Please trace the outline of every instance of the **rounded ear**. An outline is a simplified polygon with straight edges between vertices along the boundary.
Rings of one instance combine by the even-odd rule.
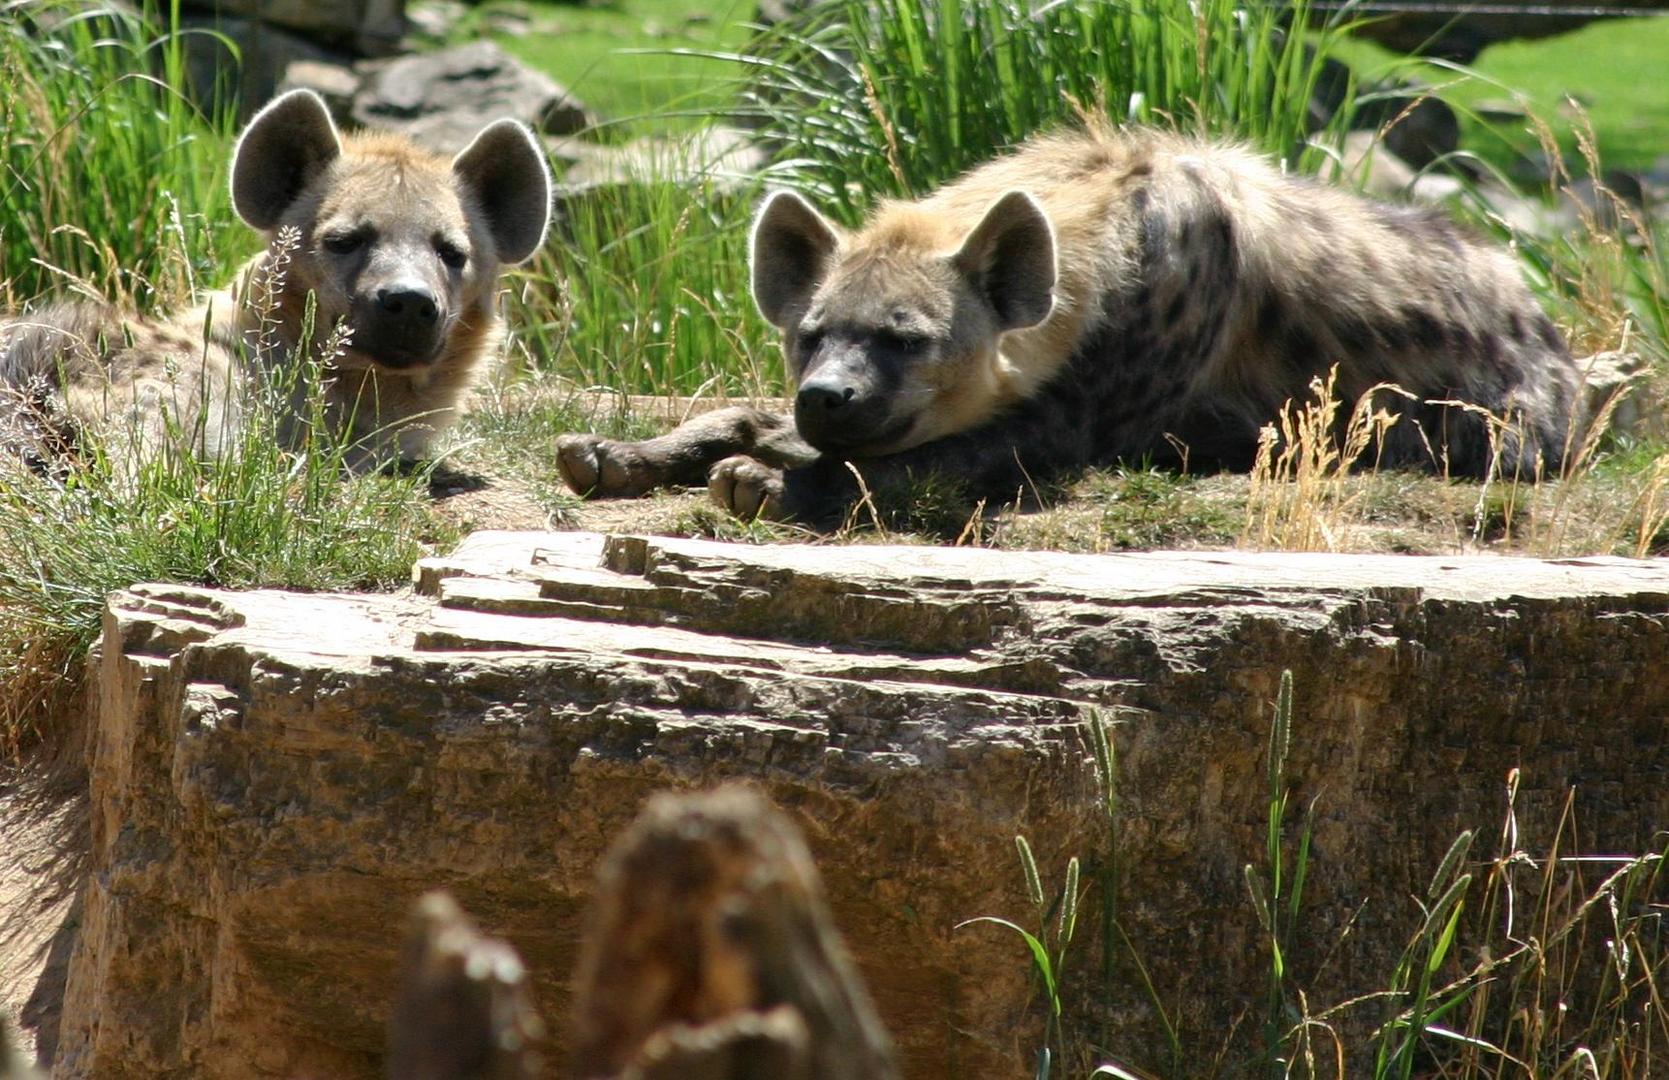
[[[998,315],[999,325],[1004,331],[1039,325],[1053,309],[1053,292],[1057,278],[1057,252],[1054,231],[1042,207],[1026,192],[1015,190],[1001,196],[964,240],[952,261],[987,297]]]
[[[534,254],[543,244],[551,215],[552,181],[544,150],[529,129],[517,121],[505,119],[486,126],[452,162],[453,173],[463,185],[475,193],[502,263],[519,263]]]
[[[752,291],[761,314],[773,325],[785,329],[792,309],[803,304],[821,283],[842,235],[800,195],[780,190],[767,197],[755,219],[750,242]]]
[[[341,153],[341,143],[324,101],[311,90],[295,90],[276,98],[254,116],[239,137],[234,152],[231,173],[231,191],[235,212],[252,227],[259,230],[272,230],[310,181]]]

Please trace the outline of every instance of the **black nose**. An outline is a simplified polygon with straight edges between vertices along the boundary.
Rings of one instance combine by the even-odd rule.
[[[822,416],[839,411],[850,403],[856,394],[853,387],[836,382],[814,382],[802,384],[797,394],[796,407],[799,412],[816,416]]]
[[[376,299],[379,310],[388,316],[424,322],[434,322],[438,315],[438,308],[433,294],[421,289],[380,289],[377,294]]]

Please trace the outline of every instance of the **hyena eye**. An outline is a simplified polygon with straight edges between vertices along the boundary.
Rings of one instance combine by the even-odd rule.
[[[360,249],[366,243],[367,237],[363,231],[356,230],[352,231],[327,233],[322,239],[322,245],[328,252],[341,255],[350,254]]]
[[[444,239],[437,239],[434,244],[437,255],[446,266],[453,269],[461,269],[467,261],[467,255],[460,247]]]
[[[899,333],[890,331],[882,331],[878,336],[881,344],[889,349],[909,355],[920,353],[928,347],[931,339],[925,336]]]

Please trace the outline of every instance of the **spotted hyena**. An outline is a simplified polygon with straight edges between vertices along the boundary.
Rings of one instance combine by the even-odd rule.
[[[499,331],[495,295],[500,268],[530,257],[545,237],[551,184],[543,152],[526,127],[507,119],[485,127],[465,150],[449,161],[392,135],[338,133],[321,99],[300,90],[274,100],[253,118],[237,142],[230,189],[237,214],[269,240],[269,248],[238,272],[230,288],[173,317],[150,320],[92,303],[65,303],[0,322],[0,385],[12,388],[0,417],[18,432],[127,432],[152,449],[173,432],[188,432],[205,454],[218,455],[236,435],[252,376],[288,389],[293,422],[314,388],[295,376],[304,355],[319,358],[325,411],[351,440],[350,465],[363,466],[424,457],[436,433],[453,421],[483,359],[493,353]]]
[[[1557,472],[1577,405],[1578,375],[1560,334],[1525,287],[1512,257],[1434,211],[1378,203],[1281,172],[1249,150],[1150,130],[1093,130],[1037,138],[917,202],[885,202],[856,234],[838,229],[795,193],[772,194],[758,213],[752,236],[752,282],[759,309],[780,331],[797,390],[792,418],[733,408],[702,417],[661,438],[633,444],[571,434],[559,446],[561,469],[574,490],[597,496],[634,495],[656,485],[707,482],[714,499],[736,513],[834,521],[857,493],[856,471],[876,490],[901,477],[938,472],[972,496],[1007,500],[1041,480],[1092,464],[1145,459],[1201,467],[1249,468],[1261,428],[1337,364],[1337,394],[1348,402],[1384,382],[1413,394],[1383,402],[1401,413],[1376,460],[1389,464],[1419,463],[1458,474]],[[1458,401],[1510,420],[1504,431],[1487,420]]]

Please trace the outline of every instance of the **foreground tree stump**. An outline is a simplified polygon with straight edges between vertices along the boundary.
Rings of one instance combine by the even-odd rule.
[[[574,1018],[574,1073],[583,1080],[890,1080],[897,1075],[889,1042],[830,917],[810,854],[791,822],[756,792],[732,785],[706,794],[656,796],[602,864],[581,955]],[[390,1031],[389,1080],[522,1080],[539,1068],[533,1045],[543,1031],[528,998],[522,961],[508,944],[481,934],[447,894],[436,892],[418,902]]]
[[[536,1075],[540,1062],[533,1046],[543,1036],[543,1025],[533,1009],[523,962],[509,944],[481,934],[449,895],[437,892],[424,896],[416,906],[390,1032],[388,1071],[389,1080],[525,1080]]]
[[[38,1075],[14,1045],[10,1023],[4,1013],[0,1013],[0,1080],[38,1080]]]
[[[657,796],[605,860],[583,943],[577,980],[573,1049],[577,1076],[751,1080],[803,1077],[821,1080],[889,1080],[896,1075],[888,1039],[832,922],[810,854],[791,823],[752,790],[728,788],[700,796]]]

